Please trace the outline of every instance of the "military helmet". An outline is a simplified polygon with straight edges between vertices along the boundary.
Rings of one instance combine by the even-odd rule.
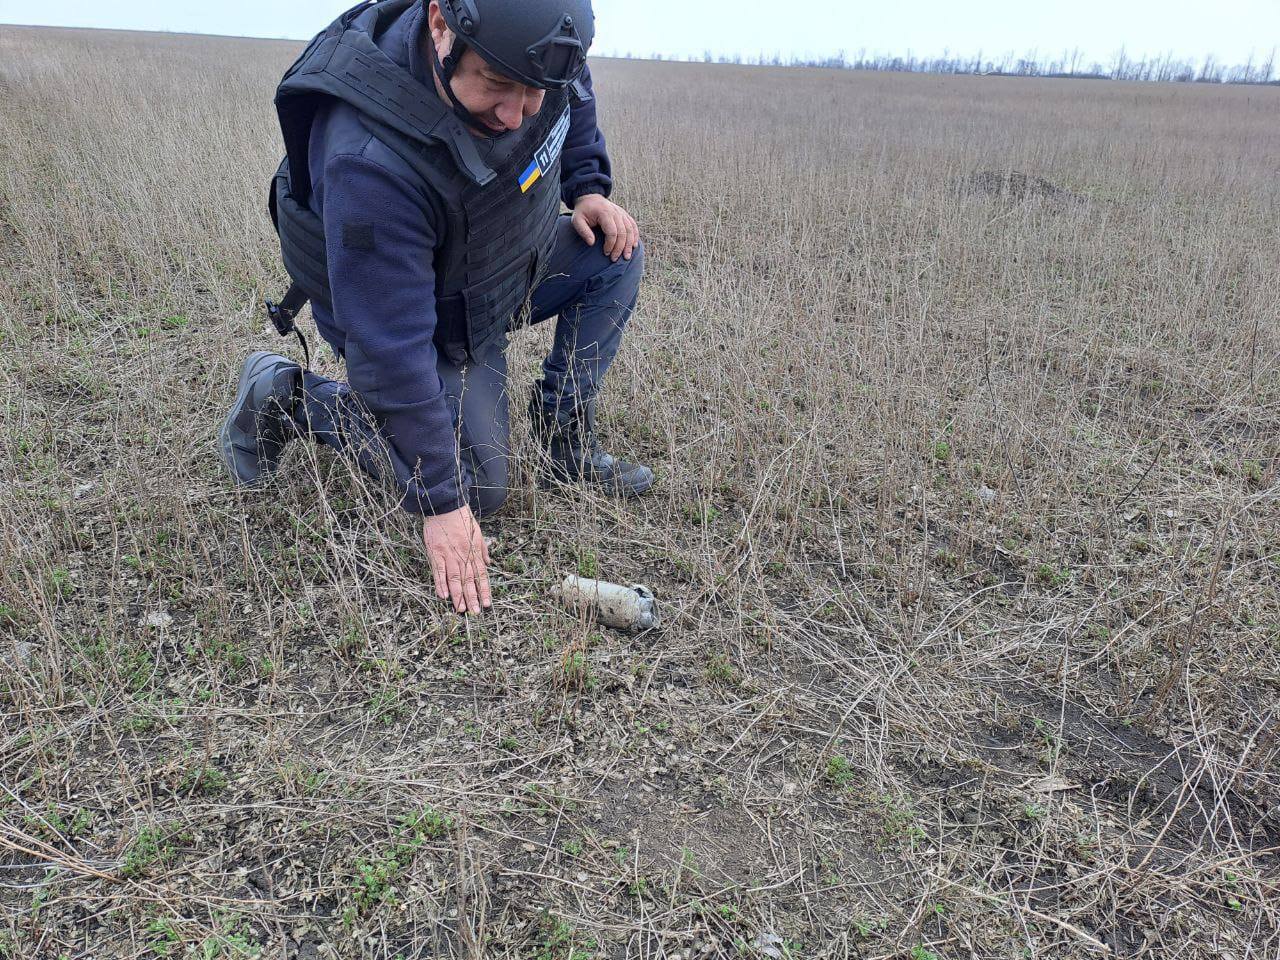
[[[562,89],[575,81],[583,70],[588,50],[594,38],[594,17],[590,0],[438,0],[444,19],[457,40],[473,49],[493,67],[517,82],[540,89]]]

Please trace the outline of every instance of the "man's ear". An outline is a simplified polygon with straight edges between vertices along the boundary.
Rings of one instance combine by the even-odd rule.
[[[432,38],[438,46],[449,32],[447,22],[442,14],[438,0],[431,0],[427,12],[428,28]]]

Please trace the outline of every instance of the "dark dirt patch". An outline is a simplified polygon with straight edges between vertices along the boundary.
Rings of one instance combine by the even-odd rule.
[[[960,181],[956,190],[963,195],[975,195],[994,199],[1017,202],[1040,200],[1063,206],[1082,204],[1087,198],[1060,187],[1041,177],[1018,172],[981,171],[970,175]]]
[[[1194,436],[1219,453],[1227,453],[1254,457],[1260,461],[1273,460],[1277,455],[1277,447],[1271,445],[1276,439],[1274,429],[1266,424],[1249,421],[1233,411],[1219,408],[1198,407],[1190,411],[1191,431]]]
[[[1280,847],[1280,826],[1270,814],[1269,804],[1253,791],[1228,788],[1218,795],[1188,744],[1178,745],[1138,728],[1092,713],[1080,704],[1025,687],[1004,688],[1000,695],[1022,713],[1017,723],[988,725],[972,744],[978,754],[1006,770],[1020,766],[1029,776],[1044,750],[1055,752],[1059,775],[1084,791],[1094,801],[1124,808],[1132,818],[1171,818],[1181,838],[1190,841],[1233,830],[1235,838],[1255,851]]]

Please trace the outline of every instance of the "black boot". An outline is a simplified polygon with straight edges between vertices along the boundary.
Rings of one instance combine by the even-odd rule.
[[[549,478],[563,482],[585,482],[601,486],[613,495],[626,498],[637,497],[648,491],[654,483],[654,474],[649,467],[619,460],[604,451],[594,432],[595,400],[571,410],[561,409],[559,417],[544,408],[541,382],[534,384],[529,409],[534,439],[547,454],[546,472]]]
[[[274,473],[286,443],[302,434],[295,413],[300,391],[301,367],[281,355],[260,351],[249,355],[242,368],[237,396],[219,434],[219,452],[224,463],[236,482],[243,485],[253,485]]]

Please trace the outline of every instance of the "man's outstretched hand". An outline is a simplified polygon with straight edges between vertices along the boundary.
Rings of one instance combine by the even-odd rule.
[[[442,599],[451,599],[457,612],[477,613],[492,606],[492,598],[487,569],[490,558],[480,527],[468,505],[446,514],[424,517],[423,537],[433,574],[437,595]]]
[[[620,256],[629,261],[639,241],[639,230],[636,220],[625,210],[600,194],[586,194],[577,199],[573,209],[572,224],[577,232],[589,246],[595,243],[594,228],[599,228],[604,234],[603,253],[616,263]]]

